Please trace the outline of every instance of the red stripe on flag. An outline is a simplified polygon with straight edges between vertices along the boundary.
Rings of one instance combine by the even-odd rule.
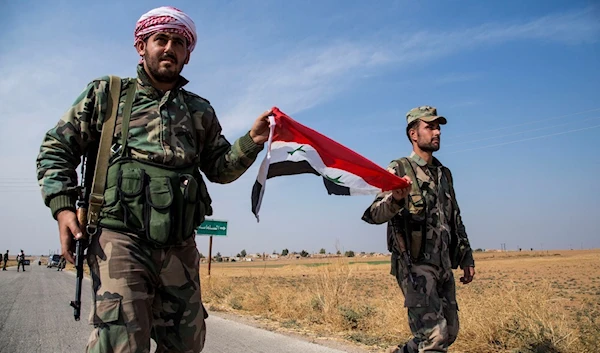
[[[403,179],[389,172],[371,161],[348,148],[321,134],[299,123],[281,111],[277,107],[273,107],[272,112],[274,116],[276,124],[272,141],[292,142],[309,145],[315,149],[327,167],[335,168],[347,171],[356,175],[362,178],[369,184],[384,191],[408,187],[408,183]]]

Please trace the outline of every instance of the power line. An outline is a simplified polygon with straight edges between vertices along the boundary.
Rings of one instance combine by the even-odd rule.
[[[527,122],[519,124],[508,126],[486,130],[475,132],[459,135],[450,135],[449,137],[455,138],[479,134],[482,133],[492,132],[518,127],[532,124],[537,123],[550,121],[573,116],[587,113],[596,111],[600,111],[600,107],[584,111],[553,117],[534,121]]]
[[[470,151],[488,148],[506,145],[520,142],[538,139],[576,132],[588,130],[600,127],[600,125],[596,125],[594,126],[577,129],[570,130],[556,133],[544,135],[528,138],[511,141],[495,144],[466,149],[450,152],[443,152],[449,154]]]
[[[513,133],[490,137],[479,139],[467,141],[460,142],[452,144],[446,144],[445,147],[460,145],[484,141],[501,138],[506,137],[514,136],[530,132],[546,130],[562,126],[565,126],[573,124],[573,122],[564,123],[553,125],[535,129],[525,130]],[[581,122],[598,119],[600,118],[600,116],[584,119],[576,122]]]

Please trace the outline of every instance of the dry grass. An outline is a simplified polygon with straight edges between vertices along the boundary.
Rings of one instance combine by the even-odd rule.
[[[379,351],[384,347],[405,341],[411,336],[401,293],[395,280],[389,273],[389,258],[369,259],[343,259],[270,261],[246,263],[213,263],[211,276],[207,277],[207,265],[201,268],[203,299],[209,309],[233,312],[263,318],[280,329],[307,332],[321,336],[341,338]],[[476,254],[477,268],[476,281],[467,286],[457,283],[457,294],[460,310],[461,330],[452,352],[595,352],[600,343],[600,251],[560,251],[560,252]]]
[[[17,266],[18,262],[16,260],[8,259],[6,266],[7,267]],[[2,266],[4,266],[4,262],[2,262]]]

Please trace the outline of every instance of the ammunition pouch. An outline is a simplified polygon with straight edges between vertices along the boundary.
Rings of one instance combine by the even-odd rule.
[[[406,226],[407,234],[410,234],[410,237],[408,245],[410,250],[410,254],[413,261],[416,261],[420,259],[423,252],[426,240],[426,219],[424,216],[412,215],[411,213],[409,220],[405,222]]]
[[[109,167],[103,207],[100,216],[100,225],[107,228],[133,233],[157,246],[171,246],[182,242],[195,234],[195,230],[204,220],[206,215],[212,215],[211,200],[202,176],[196,167],[191,166],[186,168],[167,169],[163,166],[158,166],[131,159],[118,161]]]
[[[401,217],[396,216],[389,222],[395,222],[395,230],[393,224],[388,224],[387,233],[387,237],[388,251],[400,254],[403,252],[400,244],[398,244],[399,240],[395,237],[402,237],[404,244],[410,255],[412,261],[416,261],[420,259],[424,249],[426,238],[426,221],[425,216],[413,215],[404,208],[401,213]],[[394,232],[397,230],[399,234],[395,235]]]

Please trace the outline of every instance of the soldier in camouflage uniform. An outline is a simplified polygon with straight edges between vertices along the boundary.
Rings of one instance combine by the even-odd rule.
[[[413,151],[408,159],[392,161],[388,167],[389,171],[407,180],[411,186],[403,189],[380,193],[363,215],[363,220],[372,224],[388,223],[388,248],[392,253],[391,272],[396,278],[405,298],[404,305],[407,309],[409,325],[414,336],[408,343],[388,349],[390,353],[435,352],[447,352],[448,347],[456,340],[459,330],[458,307],[456,299],[454,275],[452,269],[460,266],[464,273],[460,280],[464,284],[471,282],[475,273],[472,253],[454,194],[450,171],[439,162],[432,154],[440,148],[440,124],[446,124],[446,118],[437,115],[435,107],[424,106],[410,110],[407,114],[406,134],[413,147]],[[422,214],[415,213],[414,209],[421,209]],[[402,257],[405,250],[409,257]],[[411,180],[409,173],[417,180]]]
[[[19,272],[19,269],[22,267],[23,272],[25,272],[25,255],[23,250],[21,250],[21,253],[17,255],[17,272]]]
[[[135,79],[121,79],[122,86],[98,231],[89,238],[87,257],[93,284],[93,303],[89,322],[95,326],[86,348],[86,352],[149,352],[151,337],[157,344],[157,352],[201,352],[204,346],[206,332],[205,319],[208,315],[202,305],[199,272],[200,255],[195,242],[195,229],[212,211],[210,198],[200,171],[213,183],[230,183],[239,178],[254,162],[268,136],[268,111],[258,117],[249,131],[231,145],[221,133],[221,126],[209,101],[184,89],[187,82],[180,74],[196,44],[195,24],[186,14],[175,8],[162,7],[149,11],[140,18],[135,29],[135,46],[141,58]],[[37,174],[44,201],[58,223],[63,256],[73,264],[73,240],[84,236],[76,218],[77,180],[76,169],[84,152],[99,140],[104,121],[107,117],[108,78],[102,77],[92,80],[55,127],[46,132],[37,160]],[[123,108],[129,87],[134,87],[134,97],[128,133],[123,134]]]

